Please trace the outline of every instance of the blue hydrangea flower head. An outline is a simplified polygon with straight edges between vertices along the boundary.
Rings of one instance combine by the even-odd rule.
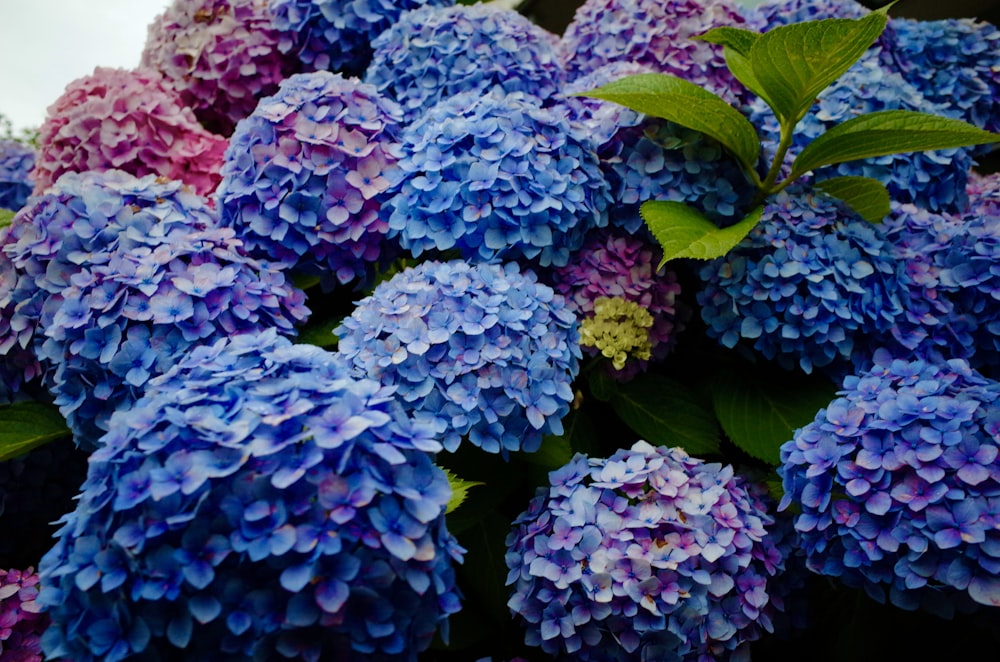
[[[508,585],[513,588],[508,606],[526,628],[526,642],[556,657],[587,661],[682,660],[686,661],[744,659],[750,642],[771,631],[776,605],[771,598],[770,581],[781,572],[785,559],[768,534],[773,522],[762,502],[731,467],[690,458],[682,449],[657,447],[642,441],[603,460],[577,454],[568,465],[550,473],[550,486],[540,488],[528,508],[515,521],[507,542]]]
[[[561,61],[557,52],[558,38],[515,11],[483,4],[448,7],[427,6],[404,13],[397,22],[373,41],[374,56],[364,76],[365,82],[374,84],[381,93],[403,105],[405,122],[410,122],[439,101],[460,92],[520,91],[548,100],[558,90],[562,75]]]
[[[750,347],[768,359],[790,369],[797,365],[807,372],[819,367],[836,371],[850,366],[855,347],[869,335],[888,332],[902,313],[901,290],[897,265],[881,229],[855,215],[832,199],[799,187],[793,187],[773,197],[766,206],[760,224],[727,255],[707,263],[699,272],[705,287],[696,295],[709,335],[727,347]]]
[[[370,276],[377,261],[390,257],[385,240],[388,225],[379,215],[381,194],[390,186],[388,176],[397,161],[399,106],[378,94],[373,86],[326,71],[294,75],[282,82],[278,93],[261,100],[255,112],[239,124],[227,150],[216,198],[224,226],[233,226],[253,256],[275,262],[293,270],[323,277],[330,287]]]
[[[871,11],[855,0],[764,0],[766,1],[745,10],[744,14],[749,28],[760,33],[782,25],[833,18],[844,19],[861,19]]]
[[[361,75],[372,60],[372,41],[397,21],[404,12],[424,6],[450,6],[456,3],[452,0],[270,0],[268,7],[273,16],[272,21],[274,27],[279,33],[279,50],[295,53],[307,70],[327,70],[352,75]]]
[[[710,90],[732,103],[743,102],[747,93],[726,66],[721,48],[692,38],[715,27],[745,27],[745,21],[737,4],[723,0],[586,0],[576,11],[561,40],[566,59],[566,68],[571,78],[591,72],[612,61],[627,61],[647,66],[656,71],[672,74]]]
[[[12,211],[17,211],[24,206],[32,191],[34,185],[30,177],[35,161],[35,151],[29,146],[13,140],[0,140],[0,208]]]
[[[55,544],[40,563],[41,601],[53,621],[42,642],[47,656],[67,656],[77,661],[120,660],[136,654],[168,659],[187,655],[193,659],[412,660],[429,645],[435,632],[459,607],[453,565],[464,553],[445,528],[443,514],[451,495],[446,474],[431,461],[439,446],[431,430],[408,417],[388,389],[369,379],[352,379],[331,354],[311,345],[294,345],[272,330],[238,334],[196,347],[168,373],[153,382],[134,408],[117,414],[101,448],[93,454],[77,508],[65,517]]]
[[[19,276],[9,299],[0,303],[5,310],[14,305],[13,331],[23,325],[18,343],[26,336],[41,363],[50,368],[43,377],[81,446],[92,446],[107,428],[110,413],[135,401],[151,377],[164,373],[188,347],[222,335],[274,327],[289,335],[307,315],[303,293],[286,281],[283,272],[247,257],[232,229],[219,227],[207,200],[185,192],[179,183],[112,172],[64,176],[48,194],[17,216],[10,234],[18,240],[4,247]]]
[[[878,350],[871,368],[846,377],[840,395],[781,447],[784,507],[796,504],[795,525],[811,571],[839,578],[851,585],[863,586],[875,599],[909,609],[923,608],[945,615],[979,605],[1000,605],[1000,539],[997,535],[997,496],[1000,492],[1000,408],[1000,384],[977,373],[962,359],[945,360],[936,354],[896,356],[887,350]]]
[[[566,297],[568,306],[582,320],[595,318],[595,305],[602,298],[619,298],[636,304],[650,315],[648,328],[645,333],[651,360],[659,360],[665,357],[676,342],[677,334],[682,330],[690,312],[678,299],[681,289],[675,271],[657,268],[663,254],[657,246],[620,231],[597,231],[592,234],[582,248],[572,256],[570,263],[552,271],[550,279],[556,292]],[[646,359],[629,360],[623,368],[617,369],[608,364],[614,377],[626,381],[645,369],[648,363]],[[599,351],[593,346],[584,346],[589,355],[596,355]]]
[[[5,570],[0,568],[0,656],[13,662],[39,662],[43,661],[40,639],[49,622],[49,617],[41,612],[41,606],[37,600],[39,591],[39,577],[32,566],[23,570],[15,569]]]
[[[883,41],[885,45],[880,57],[890,70],[897,72],[932,103],[940,104],[957,117],[989,131],[1000,131],[1000,29],[990,23],[968,19],[949,19],[926,21],[891,17]]]
[[[837,81],[821,93],[817,103],[797,126],[786,165],[812,140],[835,125],[861,114],[890,110],[904,110],[951,116],[956,116],[954,111],[923,96],[920,91],[901,76],[883,67],[876,52],[870,51]],[[815,181],[846,175],[857,175],[875,178],[885,184],[893,200],[902,203],[910,202],[933,211],[961,212],[967,203],[965,187],[973,163],[971,150],[966,148],[899,154],[843,163],[821,168],[814,173]],[[764,143],[773,159],[773,149],[778,143],[778,123],[769,107],[757,98],[751,105],[751,120],[766,138]]]
[[[447,451],[456,449],[463,439],[491,453],[537,450],[544,435],[562,433],[562,420],[574,398],[571,385],[578,371],[580,352],[576,319],[563,298],[513,263],[471,265],[461,261],[441,262],[429,261],[403,271],[378,286],[334,332],[339,338],[337,353],[358,374],[395,388],[406,408],[433,421]]]
[[[435,105],[402,131],[399,167],[383,208],[389,222],[389,234],[417,258],[425,252],[457,249],[463,258],[473,261],[528,259],[542,266],[566,264],[570,253],[581,246],[588,231],[607,224],[607,209],[610,199],[609,188],[590,139],[570,118],[566,106],[542,107],[539,98],[519,92],[479,94],[460,93]]]
[[[186,106],[190,108],[201,123],[215,134],[230,136],[237,122],[253,111],[260,97],[274,93],[282,80],[297,70],[298,58],[278,50],[279,33],[272,27],[272,16],[264,0],[174,0],[150,23],[140,65],[162,72],[168,85],[177,91]]]

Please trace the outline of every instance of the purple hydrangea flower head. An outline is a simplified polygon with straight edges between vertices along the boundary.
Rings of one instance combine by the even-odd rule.
[[[203,129],[192,112],[168,85],[160,73],[146,69],[128,70],[97,67],[93,74],[71,82],[60,97],[49,107],[46,119],[40,130],[38,154],[32,176],[37,194],[52,186],[64,172],[119,169],[139,177],[152,174],[183,181],[200,194],[209,194],[219,182],[219,172],[227,140]]]
[[[542,266],[567,264],[570,252],[581,246],[588,231],[607,224],[607,209],[610,199],[609,188],[590,139],[570,118],[566,106],[543,108],[538,97],[517,92],[506,94],[460,93],[435,105],[402,131],[400,165],[383,207],[389,223],[389,235],[418,257],[425,252],[457,249],[463,258],[474,261],[527,258]]]
[[[750,642],[771,631],[775,608],[769,584],[785,564],[768,533],[773,523],[762,503],[730,467],[691,458],[681,449],[656,448],[642,440],[604,460],[577,455],[569,464],[550,474],[551,486],[540,488],[528,509],[517,518],[507,541],[508,584],[513,587],[508,606],[527,628],[526,642],[556,656],[587,661],[742,659]]]
[[[764,32],[775,27],[796,23],[834,18],[841,19],[861,19],[871,11],[855,0],[767,0],[744,11],[748,27],[758,32]]]
[[[370,275],[374,264],[388,256],[385,238],[389,226],[380,216],[381,196],[389,186],[388,175],[397,162],[399,106],[381,97],[372,86],[325,71],[294,75],[283,81],[277,94],[262,100],[252,115],[241,123],[232,137],[222,172],[223,178],[216,195],[223,224],[235,228],[253,256],[280,263],[292,269],[343,283]]]
[[[166,84],[178,92],[184,105],[190,108],[204,127],[219,135],[231,135],[235,124],[253,111],[260,97],[274,93],[282,80],[296,71],[297,59],[278,50],[279,33],[272,27],[272,16],[268,10],[266,0],[174,0],[149,26],[147,38],[141,57],[141,65],[164,73]]]
[[[429,262],[404,270],[378,286],[334,332],[339,338],[337,353],[359,375],[367,376],[395,389],[407,408],[433,421],[446,449],[455,450],[465,436],[476,446],[493,453],[537,450],[545,434],[562,434],[562,421],[573,399],[571,384],[577,373],[580,350],[576,319],[561,296],[513,263],[471,265],[461,261]]]
[[[885,184],[893,200],[902,203],[910,202],[933,211],[961,212],[967,203],[965,187],[973,162],[970,150],[965,148],[890,155],[843,163],[819,169],[813,176],[816,181],[842,175],[857,175],[875,178]],[[898,74],[891,72],[882,66],[875,51],[870,51],[844,75],[819,95],[818,102],[797,126],[787,160],[787,164],[812,140],[835,125],[859,115],[878,111],[903,110],[954,116],[954,112],[942,105],[930,101]],[[759,99],[751,104],[751,120],[769,139],[764,140],[770,151],[778,143],[778,124],[771,110]]]
[[[19,662],[39,662],[43,660],[40,639],[49,622],[48,615],[41,613],[41,607],[37,600],[39,589],[39,577],[31,566],[22,571],[15,569],[6,570],[0,569],[0,656],[4,661]]]
[[[933,353],[918,359],[910,352],[899,359],[887,350],[878,350],[871,368],[846,377],[838,397],[781,447],[784,508],[794,503],[800,510],[794,519],[810,570],[839,578],[850,584],[863,587],[876,599],[890,602],[907,609],[923,608],[944,614],[976,605],[1000,605],[1000,531],[997,527],[997,500],[1000,493],[1000,408],[1000,384],[977,373],[962,359],[945,360]]]
[[[926,21],[891,17],[883,41],[885,45],[880,56],[888,69],[897,72],[931,102],[941,105],[957,117],[989,131],[1000,131],[1000,29],[990,23],[967,19],[949,19]]]
[[[566,297],[567,304],[580,320],[595,319],[595,304],[602,298],[618,298],[637,305],[649,313],[649,326],[643,331],[652,360],[662,359],[671,349],[690,312],[678,299],[681,287],[673,270],[656,268],[662,256],[658,247],[620,231],[599,231],[592,234],[582,248],[573,255],[568,265],[552,270],[551,279],[554,291]],[[629,360],[621,370],[608,365],[612,375],[621,380],[627,380],[646,368],[648,361],[644,359]],[[592,356],[601,352],[594,345],[585,346],[584,350]]]
[[[310,0],[270,0],[269,9],[273,15],[273,25],[280,34],[279,48],[284,52],[293,52],[308,70],[327,70],[352,75],[361,75],[371,62],[373,49],[372,44],[375,38],[395,23],[404,12],[426,6],[450,6],[456,4],[453,0]]]
[[[871,334],[886,333],[902,314],[901,291],[897,266],[881,229],[852,213],[832,199],[794,187],[773,197],[765,208],[761,221],[748,236],[725,256],[707,263],[699,272],[705,286],[697,295],[708,334],[726,347],[749,346],[767,358],[791,369],[797,365],[809,373],[815,368],[841,369],[850,366],[856,343]]]
[[[965,253],[967,230],[964,215],[934,212],[909,204],[893,204],[892,213],[882,222],[891,255],[901,266],[900,277],[904,314],[900,316],[890,330],[891,335],[877,338],[875,344],[898,349],[897,353],[935,349],[950,357],[970,359],[983,344],[976,339],[975,332],[980,325],[976,317],[957,304],[962,288],[952,277],[956,269],[966,272],[968,257]]]
[[[138,179],[116,170],[103,173],[67,174],[45,195],[15,218],[11,234],[17,241],[4,246],[20,278],[3,308],[15,307],[10,329],[24,331],[4,339],[5,344],[29,342],[43,365],[51,367],[44,378],[80,444],[91,447],[107,426],[110,413],[135,401],[151,377],[164,372],[190,346],[221,335],[274,327],[288,334],[307,314],[303,293],[287,282],[282,272],[247,257],[231,228],[220,228],[206,200],[183,190],[181,184],[150,177]]]
[[[25,204],[33,189],[33,184],[30,174],[35,162],[35,150],[29,146],[13,140],[0,140],[0,208],[12,211],[18,211]]]
[[[627,61],[647,66],[656,71],[675,75],[710,90],[732,103],[742,102],[747,94],[745,89],[729,71],[721,48],[692,38],[716,27],[745,27],[745,21],[737,5],[726,0],[586,0],[576,11],[575,15],[562,36],[562,45],[567,59],[566,68],[571,78],[591,72],[612,61]]]
[[[703,134],[657,118],[648,117],[619,105],[583,97],[568,97],[567,102],[596,144],[602,168],[611,187],[612,203],[609,212],[610,223],[631,233],[644,232],[645,226],[639,212],[641,203],[650,200],[671,200],[692,205],[721,225],[730,224],[741,217],[754,192],[754,188],[735,160],[714,140]],[[625,76],[651,72],[649,67],[627,62],[612,62],[563,86],[562,94],[585,92]]]
[[[562,75],[562,65],[557,50],[558,38],[514,11],[483,4],[446,7],[430,5],[404,13],[397,22],[373,41],[374,56],[364,76],[365,82],[374,84],[381,93],[401,104],[406,122],[410,122],[439,101],[460,92],[525,92],[546,100],[557,92]]]
[[[194,348],[171,371],[151,384],[134,408],[117,414],[101,448],[93,454],[77,508],[65,517],[55,545],[43,558],[41,601],[53,622],[42,642],[46,655],[83,661],[116,660],[143,654],[165,659],[188,655],[195,659],[412,660],[429,645],[436,630],[459,608],[453,565],[464,553],[445,527],[443,515],[451,493],[445,472],[432,463],[432,454],[440,449],[431,429],[409,418],[387,388],[367,379],[352,379],[330,353],[310,345],[295,345],[272,330],[236,335]]]
[[[955,305],[959,313],[975,321],[977,328],[972,345],[977,353],[971,360],[980,365],[1000,363],[1000,307],[996,304],[1000,296],[1000,174],[977,177],[972,186],[968,187],[970,194],[970,207],[962,216],[959,224],[961,232],[947,247],[941,279],[954,291]]]

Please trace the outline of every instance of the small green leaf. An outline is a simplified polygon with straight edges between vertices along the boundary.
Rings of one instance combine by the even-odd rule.
[[[563,434],[559,436],[549,435],[544,438],[540,447],[537,451],[528,453],[523,452],[517,453],[518,457],[527,463],[541,467],[548,471],[554,470],[566,465],[578,451],[589,455],[597,446],[597,441],[592,422],[583,409],[576,409],[569,412],[562,421],[564,429]]]
[[[750,64],[754,75],[772,108],[783,124],[793,126],[804,116],[819,94],[842,75],[868,50],[885,28],[887,17],[883,10],[875,11],[860,19],[827,19],[803,22],[777,27],[761,35],[754,42],[749,52]]]
[[[711,259],[723,256],[749,234],[759,221],[763,212],[762,207],[756,209],[738,223],[721,229],[697,210],[683,203],[672,201],[647,201],[641,205],[640,212],[645,222],[664,250],[660,266],[672,259],[682,258]]]
[[[818,182],[814,186],[826,194],[839,199],[864,219],[873,223],[879,223],[891,210],[890,195],[884,184],[873,178],[858,176],[841,176]]]
[[[36,402],[21,402],[13,404],[0,406],[0,461],[5,461],[24,454],[35,448],[71,435],[71,433],[58,409],[54,406]]]
[[[335,349],[340,339],[334,334],[334,330],[339,326],[342,321],[339,317],[322,321],[316,321],[310,320],[299,332],[296,342],[300,344],[309,344],[328,349]]]
[[[14,211],[9,210],[5,209],[0,209],[0,229],[11,224],[15,215],[16,215]]]
[[[904,110],[887,110],[860,115],[835,126],[817,137],[804,148],[792,164],[791,180],[820,167],[855,160],[908,152],[956,148],[974,145],[1000,142],[1000,134],[985,131],[963,121],[931,114]]]
[[[637,434],[652,444],[673,447],[680,446],[693,455],[715,454],[719,451],[720,430],[713,412],[691,394],[691,388],[662,376],[646,374],[620,385],[611,403],[618,416]]]
[[[794,431],[812,421],[819,410],[827,406],[835,398],[837,387],[824,377],[817,375],[804,375],[799,373],[765,374],[737,371],[718,376],[712,383],[713,406],[724,431],[734,444],[752,456],[773,465],[780,464],[780,446],[792,439]]]
[[[459,478],[448,469],[444,469],[446,475],[450,486],[452,490],[452,495],[447,505],[445,514],[449,514],[463,504],[468,497],[469,491],[472,487],[485,485],[485,483],[477,481],[467,481]]]
[[[756,166],[760,150],[759,137],[749,120],[718,96],[690,82],[667,74],[652,73],[628,76],[580,95],[612,101],[648,115],[663,118],[685,127],[699,131],[715,139],[735,157],[749,175],[756,176]]]

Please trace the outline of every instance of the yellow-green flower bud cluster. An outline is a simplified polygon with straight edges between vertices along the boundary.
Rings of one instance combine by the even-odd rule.
[[[594,301],[594,315],[582,321],[580,329],[581,339],[581,346],[592,346],[597,348],[602,355],[612,360],[615,370],[622,370],[629,356],[646,361],[651,357],[652,344],[649,335],[654,320],[650,312],[637,303],[618,297],[599,297]]]

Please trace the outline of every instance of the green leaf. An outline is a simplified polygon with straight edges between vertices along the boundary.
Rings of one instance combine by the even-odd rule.
[[[5,461],[24,454],[35,448],[45,444],[72,435],[58,409],[54,406],[36,402],[22,402],[13,404],[0,406],[0,461]]]
[[[605,402],[610,401],[614,395],[616,387],[616,381],[598,366],[588,374],[588,384],[592,395],[598,400]]]
[[[563,419],[564,432],[561,436],[549,435],[544,438],[539,449],[534,452],[520,452],[515,455],[527,463],[541,467],[547,471],[554,470],[566,465],[577,452],[590,454],[597,446],[597,441],[593,425],[584,410],[578,409],[569,412]]]
[[[725,60],[729,69],[736,79],[742,83],[746,88],[759,97],[769,105],[772,105],[753,71],[748,57],[733,48],[726,46],[723,51]]]
[[[878,224],[891,210],[890,195],[884,184],[873,178],[858,176],[841,176],[815,183],[815,186],[824,193],[841,200],[849,207],[867,221]]]
[[[611,403],[616,413],[633,431],[652,444],[673,447],[680,446],[693,455],[715,454],[719,451],[720,430],[712,410],[692,395],[690,388],[663,376],[646,374],[620,385]]]
[[[793,438],[794,431],[812,421],[819,410],[829,405],[836,395],[837,386],[822,376],[794,373],[730,371],[715,378],[711,387],[714,410],[726,434],[734,444],[752,456],[773,465],[780,463],[780,446]]]
[[[685,127],[699,131],[715,139],[735,157],[749,175],[756,176],[756,166],[760,151],[759,137],[749,120],[718,96],[690,82],[667,74],[652,73],[628,76],[580,95],[588,96],[618,103],[645,114],[665,119]]]
[[[4,209],[0,209],[0,229],[11,224],[15,215],[15,212],[10,210]]]
[[[641,205],[640,212],[645,222],[664,250],[660,266],[672,259],[682,258],[709,259],[723,256],[749,234],[759,221],[763,212],[763,207],[757,208],[741,221],[727,228],[720,228],[696,209],[677,201],[647,201]]]
[[[1000,142],[1000,134],[985,131],[963,121],[915,111],[887,110],[860,115],[835,126],[817,137],[804,148],[793,163],[790,178],[794,179],[812,170],[825,166],[854,160],[907,152],[946,149]]]
[[[447,469],[444,469],[449,485],[452,490],[452,495],[447,505],[445,514],[451,513],[464,503],[468,497],[469,491],[472,487],[485,485],[485,483],[478,481],[467,481],[457,477],[454,473]]]
[[[692,38],[729,48],[748,58],[753,45],[761,34],[755,31],[727,26],[712,29]]]
[[[804,116],[819,94],[842,75],[868,50],[885,28],[887,17],[883,10],[875,11],[860,19],[827,19],[798,23],[777,27],[761,35],[754,42],[749,52],[750,65],[754,75],[772,108],[783,124],[793,126]]]
[[[340,339],[334,334],[334,330],[339,326],[342,321],[340,318],[333,318],[322,321],[315,321],[311,320],[299,332],[296,342],[302,344],[309,344],[328,349],[335,349]]]

